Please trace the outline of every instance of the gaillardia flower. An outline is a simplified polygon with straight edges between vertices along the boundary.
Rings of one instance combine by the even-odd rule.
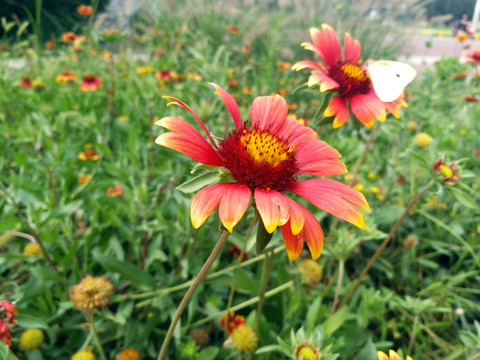
[[[95,91],[100,88],[102,87],[102,81],[103,81],[102,77],[100,77],[92,75],[88,75],[83,78],[82,84],[81,82],[79,85],[80,90],[84,91]]]
[[[83,5],[79,5],[76,9],[77,13],[81,14],[79,15],[87,16],[91,15],[93,11],[92,7],[90,5],[86,5],[82,4]]]
[[[317,28],[311,28],[310,32],[313,43],[303,43],[302,45],[305,49],[313,51],[321,57],[323,65],[311,60],[303,60],[293,65],[292,70],[298,70],[309,68],[316,70],[309,76],[308,86],[320,85],[320,92],[336,91],[324,113],[326,117],[334,117],[333,127],[338,128],[348,121],[350,115],[349,104],[353,114],[360,122],[369,127],[373,126],[374,118],[384,122],[386,115],[385,106],[377,96],[367,72],[366,66],[361,66],[359,61],[361,51],[361,47],[358,41],[353,39],[347,32],[344,39],[344,55],[342,61],[341,46],[334,29],[324,23],[321,30]]]
[[[93,277],[90,275],[86,275],[81,281],[81,282],[73,286],[70,296],[71,300],[78,309],[91,312],[94,308],[107,306],[111,301],[106,297],[113,293],[114,288],[112,283],[105,277]]]
[[[280,226],[289,259],[294,260],[300,255],[305,239],[314,260],[320,256],[323,246],[323,232],[316,218],[303,206],[288,197],[283,193],[292,192],[306,199],[316,206],[359,227],[365,226],[362,215],[358,208],[368,210],[368,204],[362,194],[337,181],[329,179],[315,179],[299,180],[299,176],[332,176],[347,173],[345,166],[339,159],[341,155],[326,143],[317,139],[316,131],[301,125],[293,119],[287,117],[287,105],[284,99],[278,95],[257,97],[252,104],[250,112],[251,126],[242,121],[238,107],[232,96],[216,84],[212,84],[224,102],[234,121],[235,129],[229,132],[225,138],[215,141],[198,115],[182,101],[171,97],[164,97],[191,113],[204,131],[209,141],[204,138],[198,130],[180,118],[166,117],[154,123],[172,131],[163,134],[156,139],[157,144],[182,152],[197,162],[216,167],[222,167],[224,175],[229,177],[228,182],[219,183],[205,187],[194,196],[191,205],[191,218],[194,228],[199,228],[218,206],[220,221],[230,233],[240,220],[250,204],[254,203],[266,231],[271,234]]]

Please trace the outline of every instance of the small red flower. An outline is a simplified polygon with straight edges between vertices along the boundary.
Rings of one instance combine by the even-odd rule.
[[[227,24],[226,29],[229,31],[233,34],[240,34],[240,30],[235,26],[233,25],[228,25]]]
[[[235,87],[239,84],[238,83],[236,80],[232,79],[233,80],[229,80],[228,85],[230,87]]]
[[[113,187],[109,187],[107,190],[107,192],[106,196],[109,197],[117,197],[122,195],[123,191],[121,186],[119,185],[117,185]]]
[[[232,312],[231,311],[228,317],[227,331],[228,332],[226,333],[231,334],[233,330],[239,326],[243,325],[245,321],[244,317],[240,315],[236,315]],[[228,315],[224,314],[220,320],[220,324],[224,327],[226,322],[227,316]]]
[[[72,32],[67,32],[62,34],[62,41],[66,43],[72,43],[76,40],[78,36],[76,35]]]
[[[476,103],[480,102],[480,98],[478,98],[472,95],[466,95],[464,98],[465,101],[468,102],[472,102]]]
[[[480,156],[480,149],[478,146],[477,148],[476,146],[475,151],[476,156]]]
[[[51,48],[55,48],[56,47],[55,43],[51,41],[47,41],[45,44],[45,47],[51,49]]]
[[[96,152],[92,144],[88,143],[84,145],[84,151],[78,154],[78,159],[83,160],[89,160],[96,161],[99,159],[99,155]]]
[[[1,341],[8,346],[12,345],[11,344],[11,336],[8,328],[7,323],[0,319],[0,341]]]
[[[174,72],[171,71],[166,69],[162,69],[162,70],[156,73],[155,75],[158,81],[163,81],[168,82],[174,79]]]
[[[88,5],[83,5],[78,6],[76,10],[80,15],[87,16],[91,15],[93,11],[92,7]]]
[[[102,83],[103,79],[100,77],[92,75],[88,75],[83,78],[82,84],[81,82],[79,85],[80,90],[85,91],[95,91],[100,88],[102,87]]]
[[[249,45],[245,44],[241,46],[243,47],[241,48],[242,52],[246,53],[250,53],[251,51],[251,49]]]
[[[465,71],[452,75],[452,78],[455,79],[465,78],[467,76],[467,72]]]
[[[14,304],[9,301],[3,300],[5,301],[0,301],[0,309],[4,308],[2,312],[5,316],[6,314],[7,322],[13,324],[17,322],[13,319],[14,315],[18,315],[17,309],[16,308]]]
[[[18,85],[19,87],[24,88],[32,88],[33,85],[31,79],[27,76],[22,76],[21,80]]]
[[[466,62],[470,62],[476,65],[480,62],[480,50],[475,48],[473,48],[469,50],[464,52],[463,55],[464,58]]]
[[[238,259],[240,258],[241,253],[242,253],[240,248],[234,244],[232,243],[231,245],[232,247],[227,253],[232,255]],[[242,260],[244,260],[248,259],[248,253],[247,255],[244,251],[242,258]]]
[[[75,81],[77,77],[76,76],[73,72],[69,71],[65,71],[65,72],[56,76],[55,81],[59,83],[71,82]]]

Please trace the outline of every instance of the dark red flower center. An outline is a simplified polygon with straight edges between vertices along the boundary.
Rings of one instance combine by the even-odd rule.
[[[251,130],[247,128],[237,129],[229,133],[227,137],[219,143],[219,154],[222,158],[224,162],[223,166],[231,172],[231,176],[238,182],[246,185],[250,188],[271,189],[279,191],[286,191],[296,180],[295,176],[297,170],[294,145],[290,145],[283,139],[278,138],[269,132],[256,129]]]
[[[352,63],[338,63],[328,69],[328,75],[339,84],[339,88],[337,89],[342,97],[347,98],[347,99],[359,94],[367,94],[371,89],[371,82],[366,71],[356,64]]]

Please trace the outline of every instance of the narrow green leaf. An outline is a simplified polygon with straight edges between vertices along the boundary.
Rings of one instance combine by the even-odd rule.
[[[47,329],[49,328],[47,323],[42,319],[29,315],[19,313],[15,318],[18,322],[18,325],[24,328],[38,328]]]
[[[465,206],[473,209],[477,209],[479,207],[476,203],[472,198],[472,196],[466,194],[466,193],[459,189],[454,187],[451,187],[450,189],[456,198],[461,204]]]
[[[319,311],[321,303],[321,297],[317,297],[312,303],[309,307],[307,313],[305,326],[305,330],[307,334],[312,334],[317,324],[317,315]]]
[[[102,254],[97,250],[93,252],[93,256],[95,257],[102,267],[104,267],[106,270],[118,273],[124,277],[125,279],[129,280],[132,286],[142,289],[151,289],[155,287],[155,280],[147,273],[143,271],[136,266],[131,263],[119,260],[115,258],[108,255]]]
[[[191,193],[196,192],[204,187],[212,185],[217,183],[221,180],[221,175],[219,171],[208,171],[178,186],[177,189],[185,193]]]
[[[326,321],[322,324],[324,331],[326,337],[330,336],[333,333],[343,324],[347,317],[348,313],[348,309],[345,305],[344,307],[332,315],[328,317]]]

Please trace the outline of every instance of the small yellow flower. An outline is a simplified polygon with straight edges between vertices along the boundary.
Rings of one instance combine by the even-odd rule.
[[[415,135],[414,141],[416,145],[423,148],[428,147],[431,140],[431,139],[430,135],[424,132],[422,132]]]
[[[374,186],[372,187],[370,188],[372,189],[370,189],[373,194],[378,194],[380,190],[378,187]]]
[[[32,82],[32,87],[35,89],[40,89],[44,88],[44,84],[42,80],[38,79],[34,79]]]
[[[118,120],[123,122],[127,122],[129,121],[129,117],[124,115],[123,115],[121,116],[120,116],[117,118]]]
[[[447,208],[447,204],[440,201],[438,199],[436,196],[429,196],[426,198],[426,202],[424,206],[424,207],[429,208],[445,209]]]
[[[132,348],[129,348],[122,351],[122,352],[118,354],[116,360],[141,360],[141,357],[138,351]]]
[[[71,360],[96,360],[96,358],[94,354],[93,353],[93,348],[92,346],[88,346],[85,350],[82,350],[74,354],[71,358]]]
[[[460,129],[459,134],[463,136],[465,136],[467,134],[467,130],[465,129]]]
[[[30,328],[25,330],[22,334],[20,338],[19,343],[20,348],[24,351],[28,351],[40,348],[44,341],[44,333],[39,329],[34,328]]]
[[[141,67],[136,69],[136,73],[139,75],[144,75],[153,72],[153,70],[154,70],[152,66],[148,66],[144,67]]]
[[[368,176],[369,179],[375,179],[376,175],[375,173],[371,172],[369,172],[367,176]]]
[[[93,277],[90,275],[86,275],[79,284],[73,286],[70,298],[78,309],[86,311],[91,311],[96,307],[102,307],[108,305],[111,301],[106,297],[113,293],[113,284],[105,277]]]
[[[362,191],[364,188],[363,184],[359,183],[358,183],[352,187],[354,188],[354,189],[358,191]]]
[[[22,254],[28,256],[38,256],[42,255],[42,250],[41,246],[37,243],[27,243],[24,248]]]
[[[109,51],[102,51],[101,56],[102,58],[106,60],[110,60],[112,57],[112,53]]]
[[[466,42],[464,41],[468,40],[468,35],[464,32],[460,31],[456,36],[456,40],[459,42]]]
[[[243,324],[235,328],[232,332],[230,338],[232,339],[234,348],[248,354],[253,353],[257,349],[258,343],[258,336],[254,329],[247,325]]]
[[[414,121],[409,121],[407,124],[407,130],[412,131],[416,130],[417,126],[417,123]]]
[[[187,77],[193,80],[199,81],[203,80],[203,76],[199,73],[194,71],[195,72],[191,72],[187,74]]]
[[[302,360],[318,360],[320,357],[320,350],[316,348],[313,344],[310,347],[306,342],[301,346],[297,345],[296,355],[295,359]]]
[[[319,263],[313,260],[309,259],[303,259],[298,263],[297,267],[300,273],[302,274],[306,284],[311,287],[317,286],[320,282],[322,278],[322,272]]]

